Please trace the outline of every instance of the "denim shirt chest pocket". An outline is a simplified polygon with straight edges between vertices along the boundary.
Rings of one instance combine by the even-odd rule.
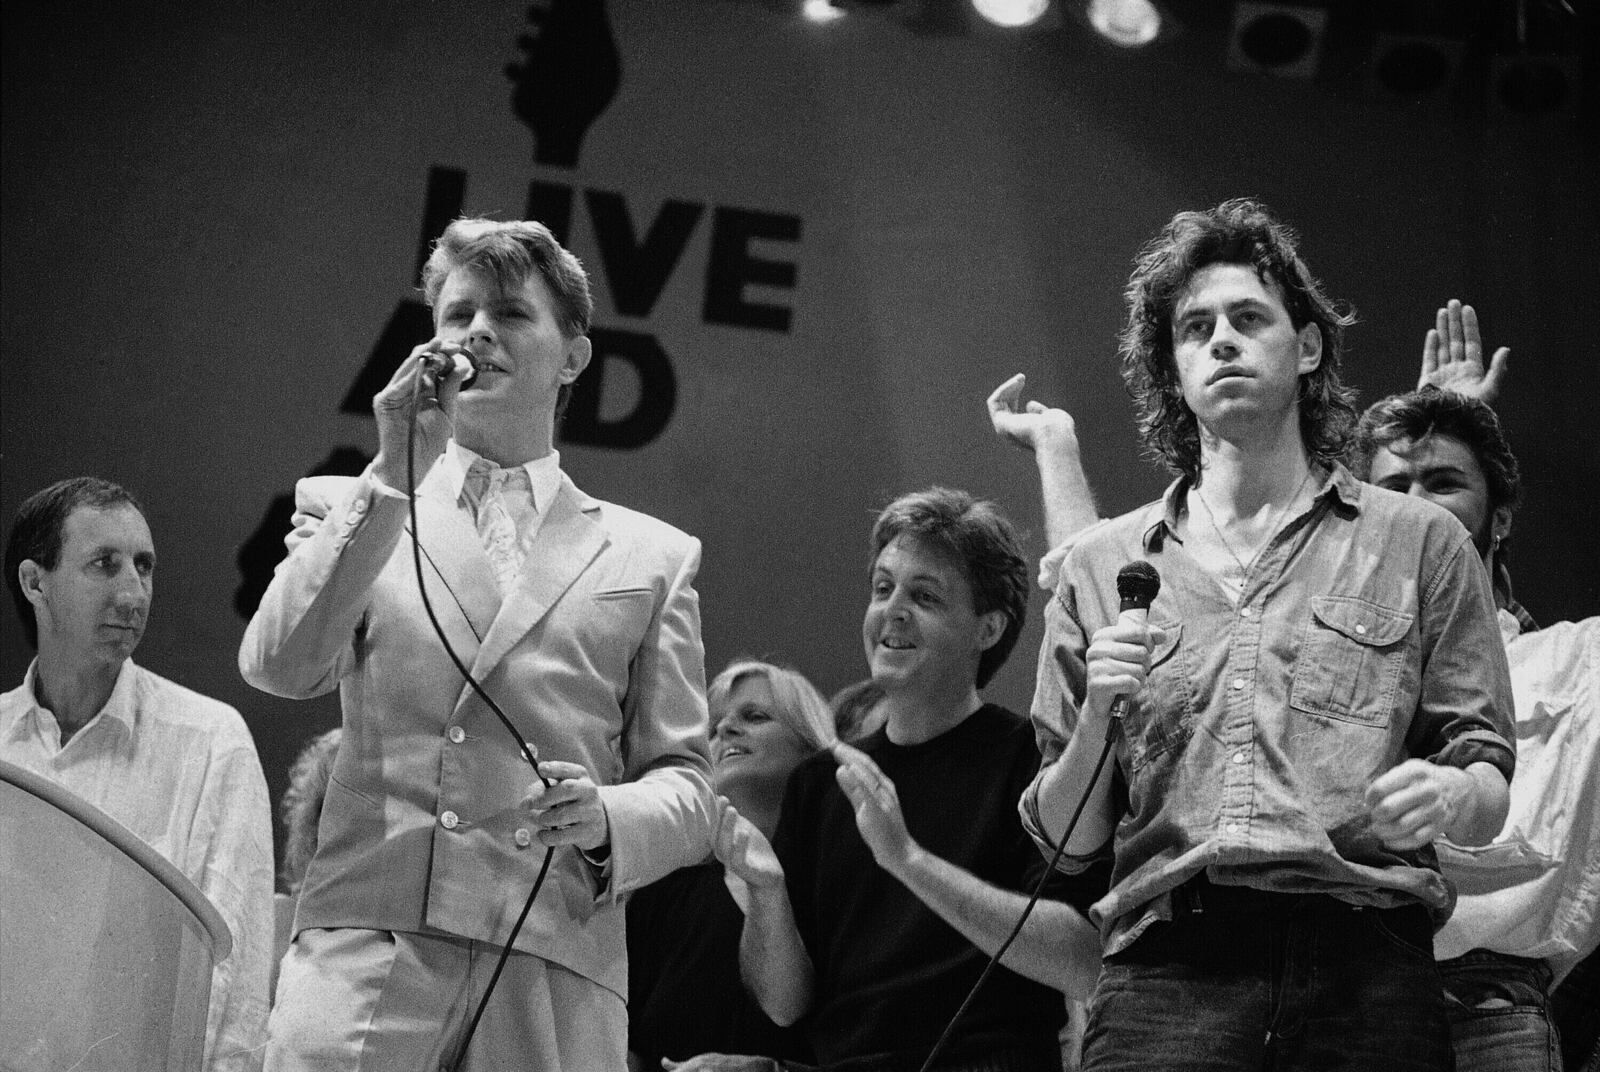
[[[1183,627],[1181,621],[1151,622],[1165,632],[1165,639],[1151,651],[1151,665],[1145,684],[1124,720],[1123,735],[1131,772],[1135,772],[1186,741],[1193,733],[1195,699],[1191,678],[1181,639]]]
[[[1388,725],[1408,647],[1404,642],[1412,629],[1415,616],[1356,596],[1322,596],[1311,599],[1311,611],[1295,663],[1290,699],[1292,709],[1349,723],[1382,728]]]

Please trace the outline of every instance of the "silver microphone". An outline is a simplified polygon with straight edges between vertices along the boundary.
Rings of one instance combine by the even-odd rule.
[[[475,358],[470,349],[463,348],[465,353],[447,354],[433,351],[426,352],[421,355],[425,374],[431,376],[436,386],[441,385],[450,375],[460,372],[463,377],[460,384],[460,389],[466,389],[474,383],[479,373]]]

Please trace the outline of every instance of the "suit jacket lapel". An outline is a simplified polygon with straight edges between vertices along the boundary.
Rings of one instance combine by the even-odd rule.
[[[560,489],[533,541],[513,590],[508,593],[478,652],[472,673],[480,681],[537,623],[598,554],[608,540],[598,516],[598,503],[581,493],[564,475]]]
[[[447,627],[452,614],[466,619],[480,648],[500,609],[501,599],[491,566],[475,528],[450,494],[448,478],[442,464],[435,466],[423,483],[417,497],[417,509],[425,571],[443,582],[448,602],[443,601],[437,588],[430,583],[428,592],[436,614]],[[474,652],[459,651],[464,661],[472,659]]]

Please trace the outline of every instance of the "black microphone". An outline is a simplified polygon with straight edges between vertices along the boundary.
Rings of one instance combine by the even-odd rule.
[[[464,348],[464,352],[453,355],[430,351],[421,355],[425,374],[431,376],[436,386],[441,385],[449,375],[464,369],[464,376],[459,389],[466,389],[474,383],[478,375],[478,367],[471,351]]]
[[[1158,573],[1148,561],[1138,560],[1130,562],[1119,570],[1116,581],[1120,601],[1118,625],[1143,625],[1147,623],[1149,609],[1160,589],[1161,580]],[[1110,717],[1115,721],[1119,721],[1127,714],[1130,698],[1126,695],[1118,695],[1113,704]]]

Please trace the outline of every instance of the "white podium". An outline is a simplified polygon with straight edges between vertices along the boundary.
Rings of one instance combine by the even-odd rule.
[[[232,940],[224,921],[209,900],[171,863],[113,819],[61,787],[15,765],[0,760],[0,1069],[10,1072],[178,1072],[201,1067],[212,967],[230,954]]]

